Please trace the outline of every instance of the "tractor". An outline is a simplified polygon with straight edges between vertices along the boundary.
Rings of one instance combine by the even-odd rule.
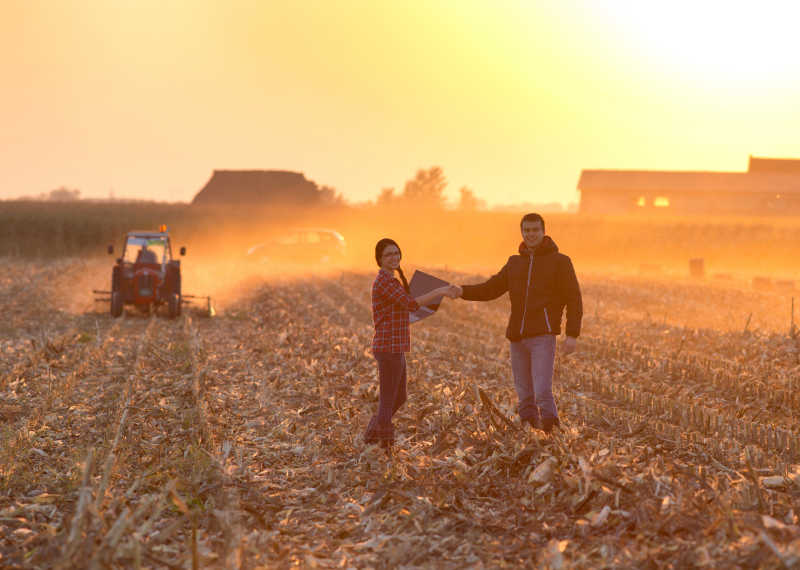
[[[132,231],[127,233],[121,256],[117,259],[112,271],[111,291],[94,291],[94,293],[109,296],[97,300],[110,301],[110,312],[113,317],[121,317],[125,305],[133,305],[144,313],[148,313],[162,305],[166,305],[168,316],[173,319],[181,314],[181,305],[185,302],[181,292],[181,275],[180,260],[173,258],[170,237],[166,226],[162,225],[158,231]],[[108,245],[108,254],[114,254],[114,245]],[[181,247],[179,252],[181,256],[185,255],[187,248]]]

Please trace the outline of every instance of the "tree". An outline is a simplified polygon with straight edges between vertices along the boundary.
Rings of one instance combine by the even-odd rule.
[[[319,189],[320,195],[320,202],[325,205],[334,206],[339,206],[344,205],[344,197],[333,188],[328,186],[323,186]]]
[[[49,192],[47,196],[47,200],[52,201],[75,201],[80,199],[80,190],[76,189],[70,189],[64,186],[62,186]]]
[[[473,190],[465,186],[460,189],[460,199],[458,208],[463,211],[470,211],[485,210],[487,205],[485,200],[480,199],[476,197]]]
[[[444,204],[444,197],[443,193],[447,185],[447,182],[441,167],[435,166],[427,170],[422,169],[418,170],[414,178],[406,182],[402,196],[405,201],[412,202],[416,207],[443,208]]]
[[[394,194],[395,188],[387,187],[382,189],[377,201],[377,206],[386,206],[392,204],[396,198]]]

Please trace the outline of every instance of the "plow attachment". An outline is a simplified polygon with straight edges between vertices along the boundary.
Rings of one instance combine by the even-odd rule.
[[[208,317],[212,317],[216,315],[216,311],[210,296],[203,296],[184,294],[182,297],[182,304],[202,307],[204,304]]]
[[[181,304],[202,310],[206,316],[211,317],[216,316],[216,310],[210,296],[204,296],[185,294],[181,296]],[[112,298],[112,291],[100,290],[93,289],[94,302],[111,302]]]
[[[94,295],[94,302],[110,302],[111,298],[111,291],[97,290],[96,289],[92,291]]]

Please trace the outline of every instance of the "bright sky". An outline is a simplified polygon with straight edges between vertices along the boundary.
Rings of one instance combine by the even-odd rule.
[[[194,0],[0,0],[0,199],[42,193],[61,186],[80,189],[83,197],[130,197],[188,202],[216,169],[284,169],[304,172],[309,179],[335,188],[351,201],[375,199],[382,187],[400,188],[418,169],[441,165],[449,181],[448,196],[455,201],[460,187],[468,186],[492,205],[524,202],[577,201],[576,184],[581,168],[745,170],[748,156],[800,157],[800,3],[719,1],[435,0],[226,1]]]

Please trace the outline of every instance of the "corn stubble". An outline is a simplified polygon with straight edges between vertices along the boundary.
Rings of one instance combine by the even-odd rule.
[[[326,567],[693,567],[790,567],[800,562],[800,528],[794,508],[800,495],[797,379],[800,368],[798,342],[765,316],[743,331],[746,315],[785,300],[742,291],[713,291],[699,284],[584,278],[585,324],[578,355],[557,360],[555,388],[564,427],[551,438],[522,428],[516,418],[504,331],[507,300],[481,304],[446,301],[437,315],[414,326],[409,366],[409,400],[396,421],[399,439],[391,455],[361,442],[361,433],[378,400],[375,367],[367,349],[370,341],[369,274],[345,273],[335,277],[263,282],[211,321],[188,312],[177,320],[129,315],[116,321],[99,312],[52,313],[52,297],[44,290],[13,310],[25,328],[3,329],[0,344],[0,566],[73,568]],[[12,274],[47,270],[11,263]],[[726,299],[732,294],[739,302],[734,313]]]

